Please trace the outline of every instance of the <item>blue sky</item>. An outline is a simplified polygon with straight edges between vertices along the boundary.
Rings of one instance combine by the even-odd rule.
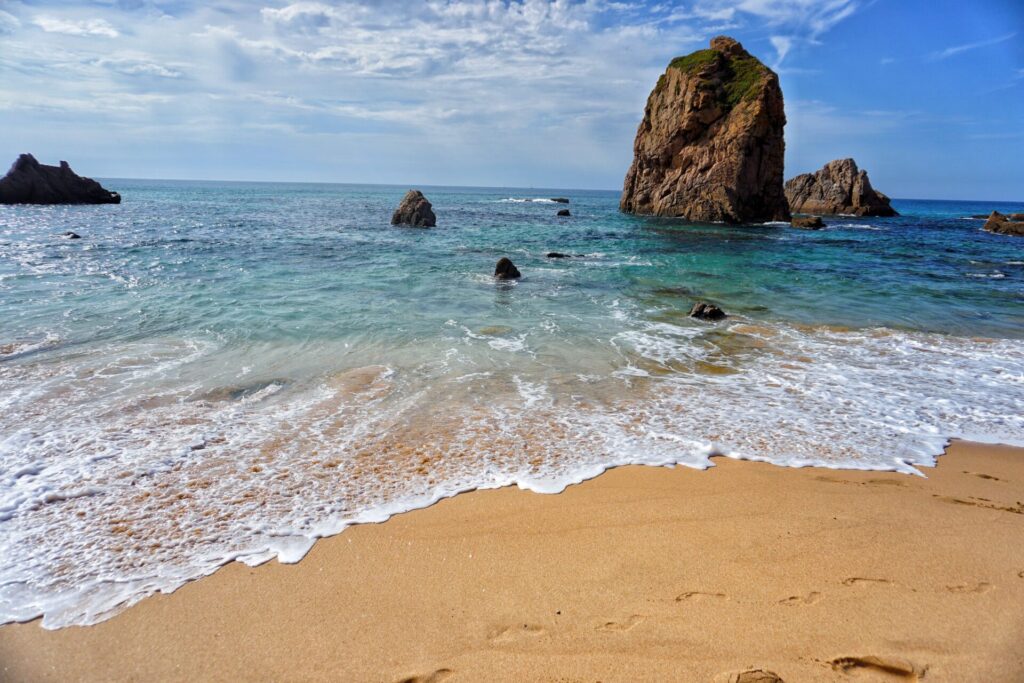
[[[832,158],[851,156],[869,171],[876,187],[895,197],[1024,200],[1024,0],[693,0],[688,2],[419,0],[277,1],[112,0],[35,2],[0,0],[0,165],[25,150],[50,163],[67,158],[79,172],[92,176],[514,186],[619,189],[631,158],[633,137],[648,93],[670,58],[702,48],[717,34],[730,34],[780,73],[788,113],[786,177],[818,168]]]

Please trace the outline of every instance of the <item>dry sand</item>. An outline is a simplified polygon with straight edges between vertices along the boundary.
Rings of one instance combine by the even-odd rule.
[[[923,478],[890,473],[787,469],[719,458],[711,471],[634,467],[616,469],[554,497],[509,489],[469,493],[379,524],[357,527],[319,543],[299,565],[229,566],[168,596],[156,596],[97,626],[46,631],[34,623],[0,628],[0,675],[10,681],[132,680],[575,681],[712,681],[749,669],[772,670],[788,682],[825,680],[1024,681],[1024,450],[959,443]]]

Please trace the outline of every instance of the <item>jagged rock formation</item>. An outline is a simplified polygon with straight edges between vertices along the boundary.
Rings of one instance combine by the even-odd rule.
[[[816,230],[824,228],[825,225],[821,218],[817,216],[801,216],[792,218],[791,226],[795,228]]]
[[[704,302],[698,302],[693,305],[688,316],[699,319],[713,321],[724,319],[727,315],[720,307]]]
[[[626,176],[619,208],[624,212],[733,223],[789,220],[790,215],[783,191],[784,138],[785,112],[777,75],[743,49],[738,41],[722,36],[712,39],[710,48],[673,60],[650,95],[634,144],[634,161]]]
[[[890,206],[890,198],[873,189],[865,170],[859,170],[855,161],[848,158],[830,161],[816,173],[798,175],[785,183],[785,192],[790,210],[795,213],[807,213],[833,215],[840,214],[863,216],[895,216],[899,214]]]
[[[501,280],[517,279],[521,277],[521,273],[516,267],[511,260],[506,257],[503,257],[497,262],[494,274],[494,278]]]
[[[106,190],[95,180],[79,176],[73,172],[66,161],[61,161],[59,166],[54,166],[41,164],[30,154],[21,154],[15,161],[8,172],[0,181],[0,204],[93,204],[120,203],[121,199],[119,193]]]
[[[419,190],[409,190],[406,194],[393,214],[391,221],[391,225],[402,225],[427,228],[436,226],[436,217],[432,209],[432,205]]]
[[[984,224],[983,229],[989,232],[1000,234],[1018,236],[1024,236],[1024,214],[1013,214],[1009,217],[994,210]]]

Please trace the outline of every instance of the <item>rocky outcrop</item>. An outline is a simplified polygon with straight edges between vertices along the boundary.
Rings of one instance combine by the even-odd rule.
[[[817,216],[801,216],[792,218],[791,226],[795,228],[816,230],[824,228],[825,225],[821,218]]]
[[[563,209],[558,211],[556,215],[559,217],[569,217],[571,216],[571,212],[567,209]]]
[[[546,258],[556,259],[567,258],[571,258],[571,255],[558,252],[549,252],[546,254]]]
[[[698,319],[712,321],[717,321],[727,317],[726,313],[719,307],[705,302],[699,302],[694,304],[689,313],[689,316]]]
[[[391,225],[400,225],[429,228],[436,226],[436,217],[432,209],[432,205],[419,190],[409,190],[406,194],[393,214],[391,221]]]
[[[558,197],[556,198],[551,198],[550,202],[551,201],[557,203],[566,204],[570,203],[570,199],[562,197]]]
[[[832,215],[841,214],[860,216],[895,216],[899,214],[890,206],[890,198],[872,188],[866,171],[859,170],[855,161],[848,158],[831,161],[816,173],[798,175],[785,183],[785,192],[790,210],[795,213],[806,213]]]
[[[634,144],[634,160],[626,176],[619,209],[629,213],[681,217],[691,220],[735,223],[789,220],[790,215],[783,191],[784,137],[785,114],[778,76],[731,38],[721,36],[712,40],[710,48],[673,60],[650,95]]]
[[[0,181],[0,204],[95,204],[120,203],[122,197],[116,192],[108,191],[93,179],[82,177],[73,172],[66,161],[61,161],[59,166],[54,166],[41,164],[30,154],[21,154],[13,164],[8,172]]]
[[[517,279],[521,277],[521,273],[516,267],[511,260],[506,257],[502,257],[497,263],[495,268],[494,277],[497,279],[502,280]]]
[[[1024,219],[1024,214],[1013,214],[1009,217],[994,210],[984,224],[983,229],[989,232],[1006,235],[1020,236],[1024,236],[1024,221],[1012,219]]]

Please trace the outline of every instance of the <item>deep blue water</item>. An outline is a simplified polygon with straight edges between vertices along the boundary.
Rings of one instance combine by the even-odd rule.
[[[828,229],[808,232],[779,225],[716,226],[619,214],[617,192],[423,187],[439,218],[433,230],[391,227],[390,214],[407,187],[105,180],[125,198],[121,206],[0,208],[0,619],[46,614],[48,625],[89,622],[158,588],[168,589],[233,559],[299,558],[315,537],[476,486],[518,484],[546,492],[626,461],[706,467],[711,452],[783,463],[909,470],[930,462],[951,436],[1024,444],[1024,239],[988,234],[971,215],[1024,210],[1024,204],[893,200],[900,218],[827,218]],[[716,302],[731,315],[723,324],[700,323],[685,315],[696,300]],[[510,256],[525,276],[516,283],[496,283],[490,275],[500,256]],[[572,218],[556,218],[561,205],[535,199],[569,196]],[[550,250],[574,255],[566,260],[545,258]]]

